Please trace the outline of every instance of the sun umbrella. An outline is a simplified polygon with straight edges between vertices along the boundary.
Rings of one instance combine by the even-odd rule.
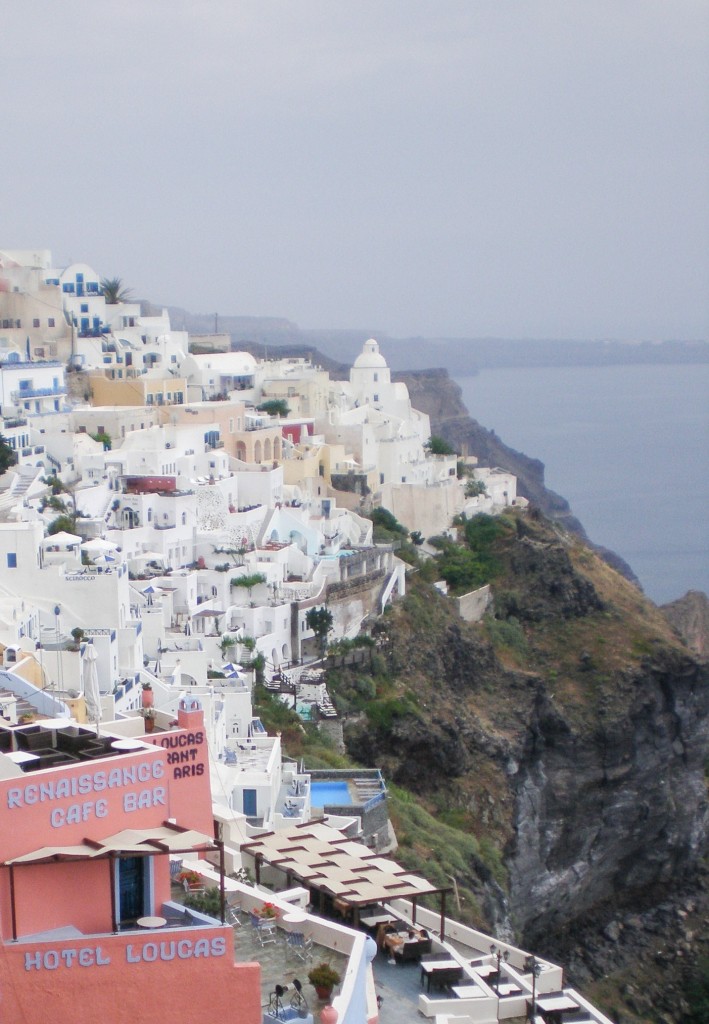
[[[94,538],[94,539],[84,542],[81,546],[83,550],[90,554],[93,552],[103,554],[117,551],[118,545],[115,544],[102,538]]]
[[[99,686],[97,665],[98,655],[92,641],[89,641],[84,648],[82,664],[82,670],[85,702],[88,720],[96,722],[97,736],[101,717],[101,698]]]

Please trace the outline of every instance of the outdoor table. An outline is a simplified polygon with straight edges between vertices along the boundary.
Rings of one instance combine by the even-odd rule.
[[[522,989],[518,985],[511,983],[501,983],[495,986],[499,996],[506,996],[513,995],[522,993]]]
[[[164,927],[167,923],[167,919],[160,916],[146,916],[137,919],[136,924],[139,928],[150,929],[155,929]]]
[[[379,914],[360,918],[360,924],[361,924],[368,928],[375,928],[378,924],[393,921],[392,914]]]
[[[473,984],[463,984],[465,985],[453,986],[452,989],[454,995],[459,998],[475,998],[485,996],[486,994],[481,988]]]
[[[421,985],[426,979],[427,987],[427,991],[430,992],[431,979],[435,973],[444,973],[451,976],[451,980],[456,981],[461,979],[463,972],[462,966],[455,960],[451,958],[437,961],[422,961],[421,966]]]
[[[111,747],[117,750],[124,751],[134,751],[140,749],[146,749],[147,747],[146,743],[136,738],[125,738],[121,739],[118,739],[111,742]]]
[[[543,1012],[560,1012],[580,1009],[579,1005],[566,995],[554,996],[541,996],[537,995],[536,1000],[536,1007]]]
[[[304,911],[294,910],[278,919],[286,931],[291,932],[303,931],[302,927],[307,920],[307,915]]]
[[[52,732],[52,745],[56,748],[56,732],[60,729],[64,729],[77,725],[76,719],[66,718],[45,719],[41,720],[36,723],[42,731]]]
[[[22,750],[8,752],[5,756],[7,757],[16,764],[21,765],[40,760],[40,756],[31,752]]]
[[[483,964],[481,965],[472,965],[472,969],[480,978],[487,978],[498,973],[498,970],[496,966],[492,964]]]

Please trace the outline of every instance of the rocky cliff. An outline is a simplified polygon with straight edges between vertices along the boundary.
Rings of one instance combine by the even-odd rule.
[[[385,712],[374,703],[364,718],[354,718],[344,733],[350,753],[360,761],[382,767],[388,778],[418,795],[425,806],[439,814],[456,814],[463,829],[498,849],[505,873],[495,877],[479,859],[471,858],[457,883],[469,891],[485,923],[555,957],[571,959],[582,982],[608,972],[607,958],[589,953],[609,945],[603,933],[618,917],[657,907],[699,871],[709,835],[705,766],[709,749],[709,678],[706,667],[681,644],[657,609],[574,536],[534,515],[505,517],[496,552],[499,567],[492,583],[497,617],[474,626],[455,619],[451,603],[414,577],[411,593],[386,621],[389,672],[396,681],[396,696],[387,695]],[[569,938],[585,935],[585,947]]]
[[[670,624],[690,649],[696,654],[704,658],[709,657],[709,598],[703,592],[695,591],[689,591],[684,597],[662,606],[661,610]]]

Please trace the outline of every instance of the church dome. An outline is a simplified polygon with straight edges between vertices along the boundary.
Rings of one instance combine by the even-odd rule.
[[[367,369],[386,368],[387,364],[385,358],[380,354],[378,342],[374,339],[370,339],[365,342],[362,351],[353,364],[353,369]]]

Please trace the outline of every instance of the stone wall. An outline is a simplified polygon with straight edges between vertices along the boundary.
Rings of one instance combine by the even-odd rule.
[[[492,593],[489,585],[485,585],[477,590],[470,592],[455,599],[458,614],[465,622],[477,622],[481,620],[485,612],[492,605]]]

